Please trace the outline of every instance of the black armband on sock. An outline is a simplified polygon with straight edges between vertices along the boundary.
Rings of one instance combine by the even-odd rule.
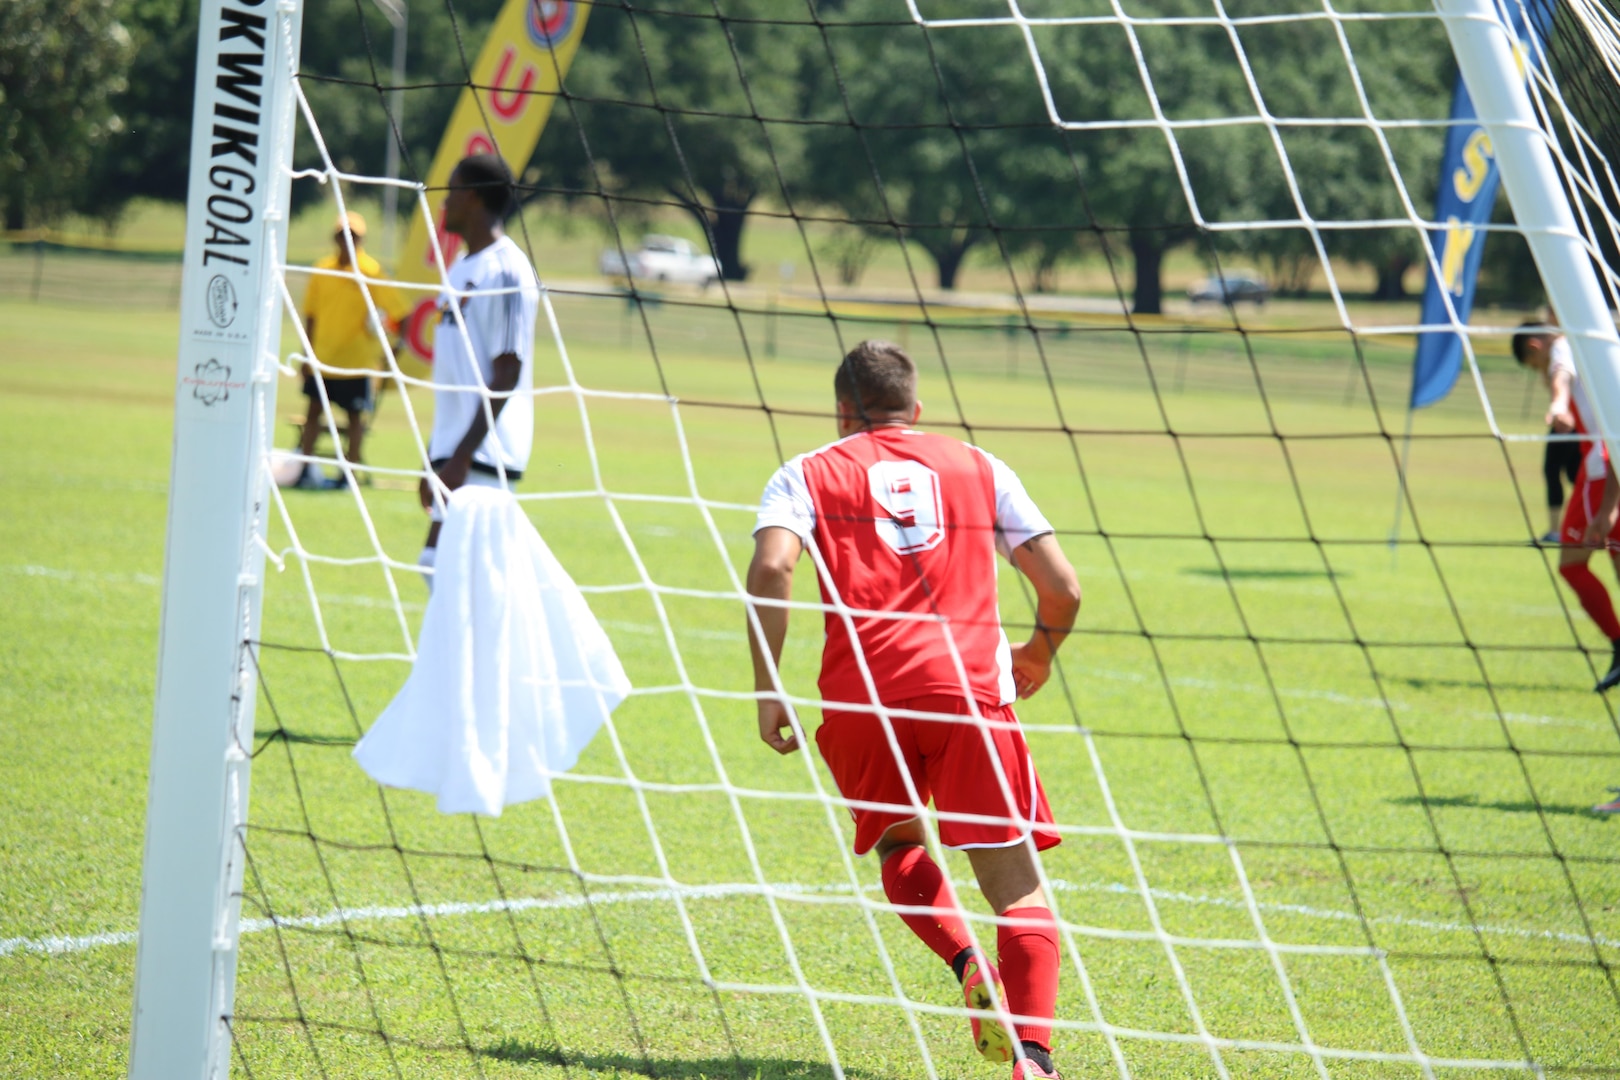
[[[1037,1064],[1043,1070],[1048,1073],[1054,1073],[1055,1069],[1051,1057],[1049,1049],[1031,1040],[1022,1040],[1021,1044],[1024,1056]]]

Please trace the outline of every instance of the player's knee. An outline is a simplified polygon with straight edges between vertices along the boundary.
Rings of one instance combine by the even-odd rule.
[[[1581,558],[1577,561],[1561,562],[1559,568],[1559,573],[1566,581],[1572,585],[1584,582],[1591,573],[1585,558]]]
[[[903,841],[890,841],[880,840],[873,849],[878,858],[880,865],[887,864],[891,858],[911,850],[926,850],[925,845],[919,842]]]
[[[919,820],[913,819],[889,826],[874,845],[873,849],[880,863],[886,862],[892,855],[910,848],[926,846],[926,839]]]
[[[1016,907],[1046,907],[1046,902],[1033,857],[1025,845],[1021,843],[1001,848],[969,849],[968,856],[981,892],[997,915]]]

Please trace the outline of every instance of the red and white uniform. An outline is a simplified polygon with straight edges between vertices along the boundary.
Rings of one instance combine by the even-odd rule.
[[[1562,542],[1579,544],[1583,540],[1586,528],[1599,507],[1609,467],[1607,448],[1601,440],[1587,437],[1581,440],[1582,464],[1573,486],[1561,523]],[[1570,388],[1570,409],[1577,435],[1591,436],[1596,415],[1573,361],[1572,351],[1566,338],[1558,336],[1551,347],[1548,373],[1549,379],[1567,371]],[[1620,521],[1611,537],[1620,539]]]
[[[856,853],[868,851],[887,826],[917,816],[881,718],[870,711],[839,711],[837,702],[945,714],[937,721],[897,717],[890,720],[903,763],[922,801],[935,798],[942,842],[953,848],[1018,844],[1033,828],[1042,849],[1058,842],[1058,834],[1038,828],[1052,819],[1010,704],[1015,698],[1009,647],[999,619],[995,556],[1053,530],[1009,467],[982,450],[948,437],[897,428],[882,428],[856,434],[789,461],[766,486],[755,529],[789,528],[820,555],[818,575],[824,602],[850,608],[855,637],[843,613],[828,611],[819,691],[828,706],[816,739],[842,793],[848,800],[885,805],[851,808],[857,824]],[[1003,819],[989,822],[953,820],[953,814]]]

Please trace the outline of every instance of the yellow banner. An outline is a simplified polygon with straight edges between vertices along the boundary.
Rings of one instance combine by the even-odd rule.
[[[461,241],[442,230],[442,205],[449,176],[460,159],[479,153],[498,153],[520,177],[549,117],[561,81],[578,49],[590,6],[567,0],[506,0],[472,69],[472,86],[462,91],[426,178],[427,196],[446,265],[455,257]],[[428,224],[418,211],[414,215],[395,275],[401,281],[438,282],[440,276]],[[431,365],[436,297],[429,294],[423,294],[406,326],[406,354]]]

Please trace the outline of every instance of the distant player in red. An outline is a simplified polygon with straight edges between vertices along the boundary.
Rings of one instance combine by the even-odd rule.
[[[1620,497],[1620,489],[1605,499],[1605,488],[1610,469],[1606,446],[1601,440],[1584,438],[1580,442],[1582,462],[1563,514],[1559,536],[1561,546],[1559,572],[1576,594],[1582,607],[1611,642],[1612,654],[1610,667],[1594,688],[1600,694],[1620,684],[1620,626],[1610,594],[1589,566],[1592,551],[1607,547],[1620,574],[1620,531],[1615,524],[1615,499]],[[1554,430],[1589,436],[1596,418],[1579,378],[1568,343],[1562,334],[1527,322],[1512,339],[1512,350],[1518,362],[1543,374],[1552,396],[1546,420]]]
[[[828,611],[819,692],[827,704],[815,740],[843,796],[854,803],[855,853],[878,852],[886,897],[897,906],[936,909],[899,917],[956,972],[970,1009],[992,1010],[991,985],[1016,1022],[1012,1033],[989,1013],[972,1019],[975,1045],[991,1061],[1014,1060],[1013,1080],[1056,1077],[1049,1050],[1060,963],[1057,929],[1038,879],[1033,853],[1060,840],[1011,702],[1039,691],[1049,677],[1054,654],[1071,629],[1081,603],[1080,587],[1048,524],[1011,470],[993,456],[952,438],[911,430],[920,414],[912,359],[896,345],[868,340],[844,357],[834,382],[840,440],[789,462],[769,481],[761,504],[747,586],[754,597],[786,601],[800,554],[812,542],[826,569],[819,578],[824,601],[850,608],[859,649],[842,614]],[[933,798],[943,845],[966,850],[980,889],[996,914],[1013,921],[997,929],[998,969],[973,950],[964,917],[927,849],[919,808]],[[1009,647],[997,613],[997,550],[1027,576],[1037,595],[1037,626],[1027,642]],[[773,693],[772,667],[781,654],[789,617],[786,607],[753,605],[765,641],[750,631],[757,692]],[[757,704],[760,735],[781,754],[800,748],[782,701],[762,696]],[[933,717],[877,715],[876,707]]]

